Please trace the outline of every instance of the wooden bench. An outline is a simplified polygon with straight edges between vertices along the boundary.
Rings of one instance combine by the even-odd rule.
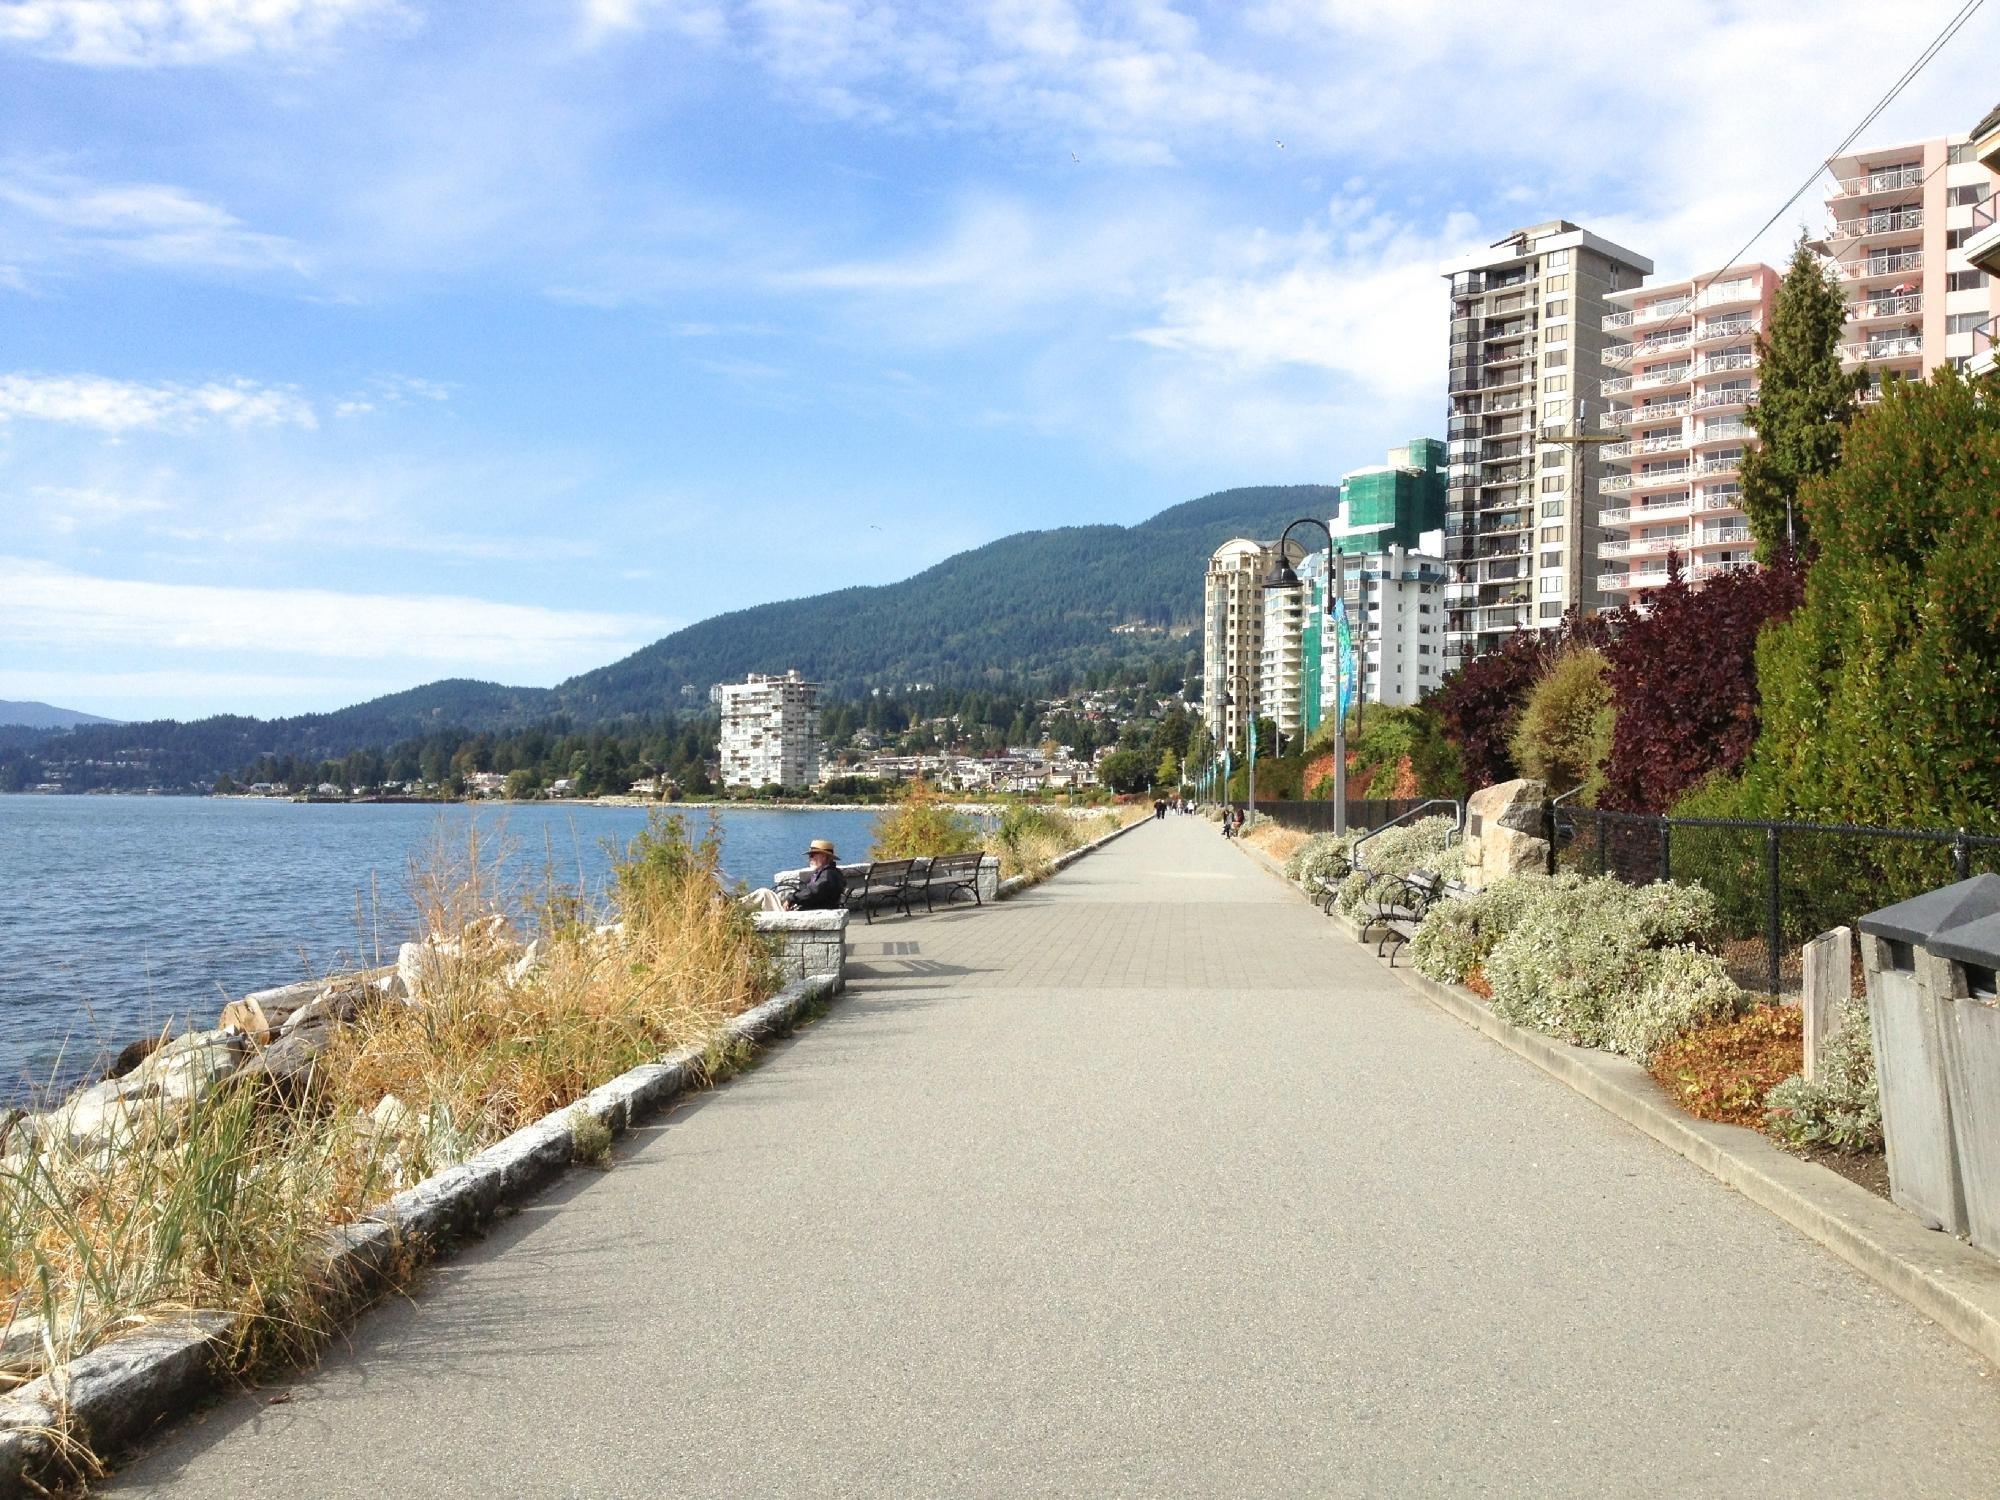
[[[860,868],[849,877],[842,904],[849,910],[861,909],[867,921],[872,924],[874,908],[893,905],[904,917],[909,915],[910,883],[916,860],[905,859],[892,861],[877,861]]]
[[[1411,941],[1427,912],[1445,893],[1445,881],[1434,872],[1420,870],[1406,876],[1383,873],[1372,878],[1364,898],[1370,910],[1367,925],[1382,929],[1377,948],[1378,958],[1386,955],[1392,968],[1397,950]]]
[[[941,895],[948,904],[969,894],[977,906],[983,904],[979,889],[979,875],[985,856],[981,851],[971,853],[931,857],[922,875],[921,891],[924,897],[927,911],[933,910],[933,899]]]

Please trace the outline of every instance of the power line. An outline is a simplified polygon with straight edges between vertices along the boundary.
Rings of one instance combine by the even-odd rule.
[[[1734,266],[1756,243],[1830,168],[1832,162],[1844,154],[1982,7],[1986,0],[1966,0],[1961,7],[1886,92],[1814,171],[1723,265],[1704,282],[1699,280],[1691,289],[1691,296],[1697,295],[1726,270]]]

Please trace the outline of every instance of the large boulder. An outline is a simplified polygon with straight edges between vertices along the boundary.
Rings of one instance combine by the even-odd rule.
[[[1550,847],[1547,839],[1545,809],[1549,794],[1546,784],[1537,779],[1523,778],[1479,789],[1468,800],[1464,847],[1464,884],[1475,892],[1512,876],[1547,871]]]

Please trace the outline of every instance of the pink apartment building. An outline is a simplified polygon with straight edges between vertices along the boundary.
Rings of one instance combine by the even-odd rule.
[[[1831,220],[1821,248],[1832,261],[1850,304],[1845,364],[1868,372],[1872,392],[1891,372],[1917,379],[1948,360],[1963,366],[1973,358],[1979,335],[2000,313],[2000,283],[1966,255],[1966,244],[1978,236],[1981,218],[1990,223],[1999,175],[1979,159],[1975,144],[1962,136],[1853,153],[1828,163],[1835,183],[1826,201]]]
[[[1617,309],[1602,318],[1605,330],[1623,340],[1604,349],[1601,362],[1612,372],[1600,384],[1606,407],[1601,422],[1615,439],[1600,449],[1606,466],[1601,492],[1598,590],[1612,603],[1629,603],[1636,592],[1665,583],[1669,552],[1681,553],[1684,576],[1695,582],[1751,561],[1755,547],[1741,505],[1738,465],[1746,448],[1757,440],[1745,417],[1757,394],[1755,338],[1766,329],[1780,274],[1768,265],[1754,263],[1666,285],[1610,292],[1605,299]]]

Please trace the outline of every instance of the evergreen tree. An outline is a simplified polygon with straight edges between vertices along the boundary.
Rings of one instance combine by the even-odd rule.
[[[1994,505],[1994,476],[2000,473],[2000,378],[1968,382],[1946,364],[1923,383],[1895,382],[1881,403],[1856,420],[1839,469],[1807,484],[1803,497],[1819,549],[1805,581],[1804,602],[1787,621],[1765,631],[1755,654],[1763,707],[1760,733],[1745,772],[1740,809],[1753,815],[1906,827],[2000,829],[2000,616],[2000,509]]]
[[[1809,538],[1796,500],[1803,481],[1831,471],[1839,464],[1844,430],[1856,411],[1856,390],[1864,377],[1841,370],[1840,349],[1846,318],[1846,304],[1834,275],[1807,246],[1802,235],[1776,296],[1768,330],[1758,335],[1759,392],[1746,418],[1760,438],[1760,446],[1745,453],[1740,469],[1743,505],[1761,560],[1768,562],[1787,550],[1803,552]]]

